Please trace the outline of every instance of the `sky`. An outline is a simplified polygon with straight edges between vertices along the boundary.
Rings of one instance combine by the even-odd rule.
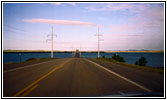
[[[53,46],[54,50],[64,50],[69,51],[77,49],[85,50],[97,50],[97,40],[98,28],[99,26],[100,40],[100,50],[164,50],[164,3],[108,3],[110,2],[104,3],[58,3],[54,2],[52,3],[3,3],[3,49],[6,50],[50,50],[51,48],[50,36],[53,26],[53,35],[54,33],[53,42]]]

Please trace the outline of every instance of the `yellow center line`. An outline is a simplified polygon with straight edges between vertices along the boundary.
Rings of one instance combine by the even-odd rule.
[[[22,95],[20,96],[22,97],[26,96],[38,86],[38,84],[37,84],[31,88]]]
[[[20,95],[27,90],[40,81],[45,78],[56,70],[63,67],[66,63],[70,61],[72,59],[70,59],[68,60],[62,64],[56,67],[50,71],[46,74],[44,75],[40,78],[29,85],[20,91],[13,95],[13,97],[16,97]]]

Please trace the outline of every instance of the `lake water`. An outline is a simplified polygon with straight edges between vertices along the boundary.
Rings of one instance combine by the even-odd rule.
[[[131,64],[135,64],[136,61],[141,57],[145,57],[147,60],[148,61],[147,66],[156,67],[164,67],[164,54],[162,53],[116,53],[119,55],[123,57],[126,62],[127,63]],[[21,61],[24,61],[30,58],[48,58],[50,57],[50,53],[21,53]],[[20,62],[20,58],[19,53],[3,53],[3,63],[12,62]],[[72,56],[72,54],[70,53],[54,53],[54,58],[67,58]],[[82,57],[94,58],[97,57],[97,53],[82,53]],[[112,55],[117,54],[115,53],[100,53],[101,56],[110,57],[111,59]]]

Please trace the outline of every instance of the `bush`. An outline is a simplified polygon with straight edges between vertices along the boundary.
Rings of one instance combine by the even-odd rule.
[[[105,58],[105,56],[102,56],[102,58]]]
[[[113,59],[120,62],[125,62],[124,58],[116,54],[115,53],[112,57],[112,59]]]
[[[140,57],[142,58],[139,58],[138,62],[137,60],[135,64],[138,65],[142,66],[146,66],[147,61],[145,57]]]

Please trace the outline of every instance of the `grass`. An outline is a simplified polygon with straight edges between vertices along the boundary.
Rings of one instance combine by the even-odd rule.
[[[57,59],[55,58],[30,58],[28,59],[24,62],[31,61],[37,61],[44,60],[48,60]]]
[[[14,64],[16,63],[13,62],[8,62],[3,65]]]
[[[132,64],[122,63],[124,62],[119,62],[113,59],[109,58],[96,58],[96,59],[109,62],[115,63],[121,65],[123,65],[129,67],[136,68],[141,70],[145,70],[151,72],[155,72],[163,74],[164,73],[164,69],[162,68],[155,67],[141,66]]]

